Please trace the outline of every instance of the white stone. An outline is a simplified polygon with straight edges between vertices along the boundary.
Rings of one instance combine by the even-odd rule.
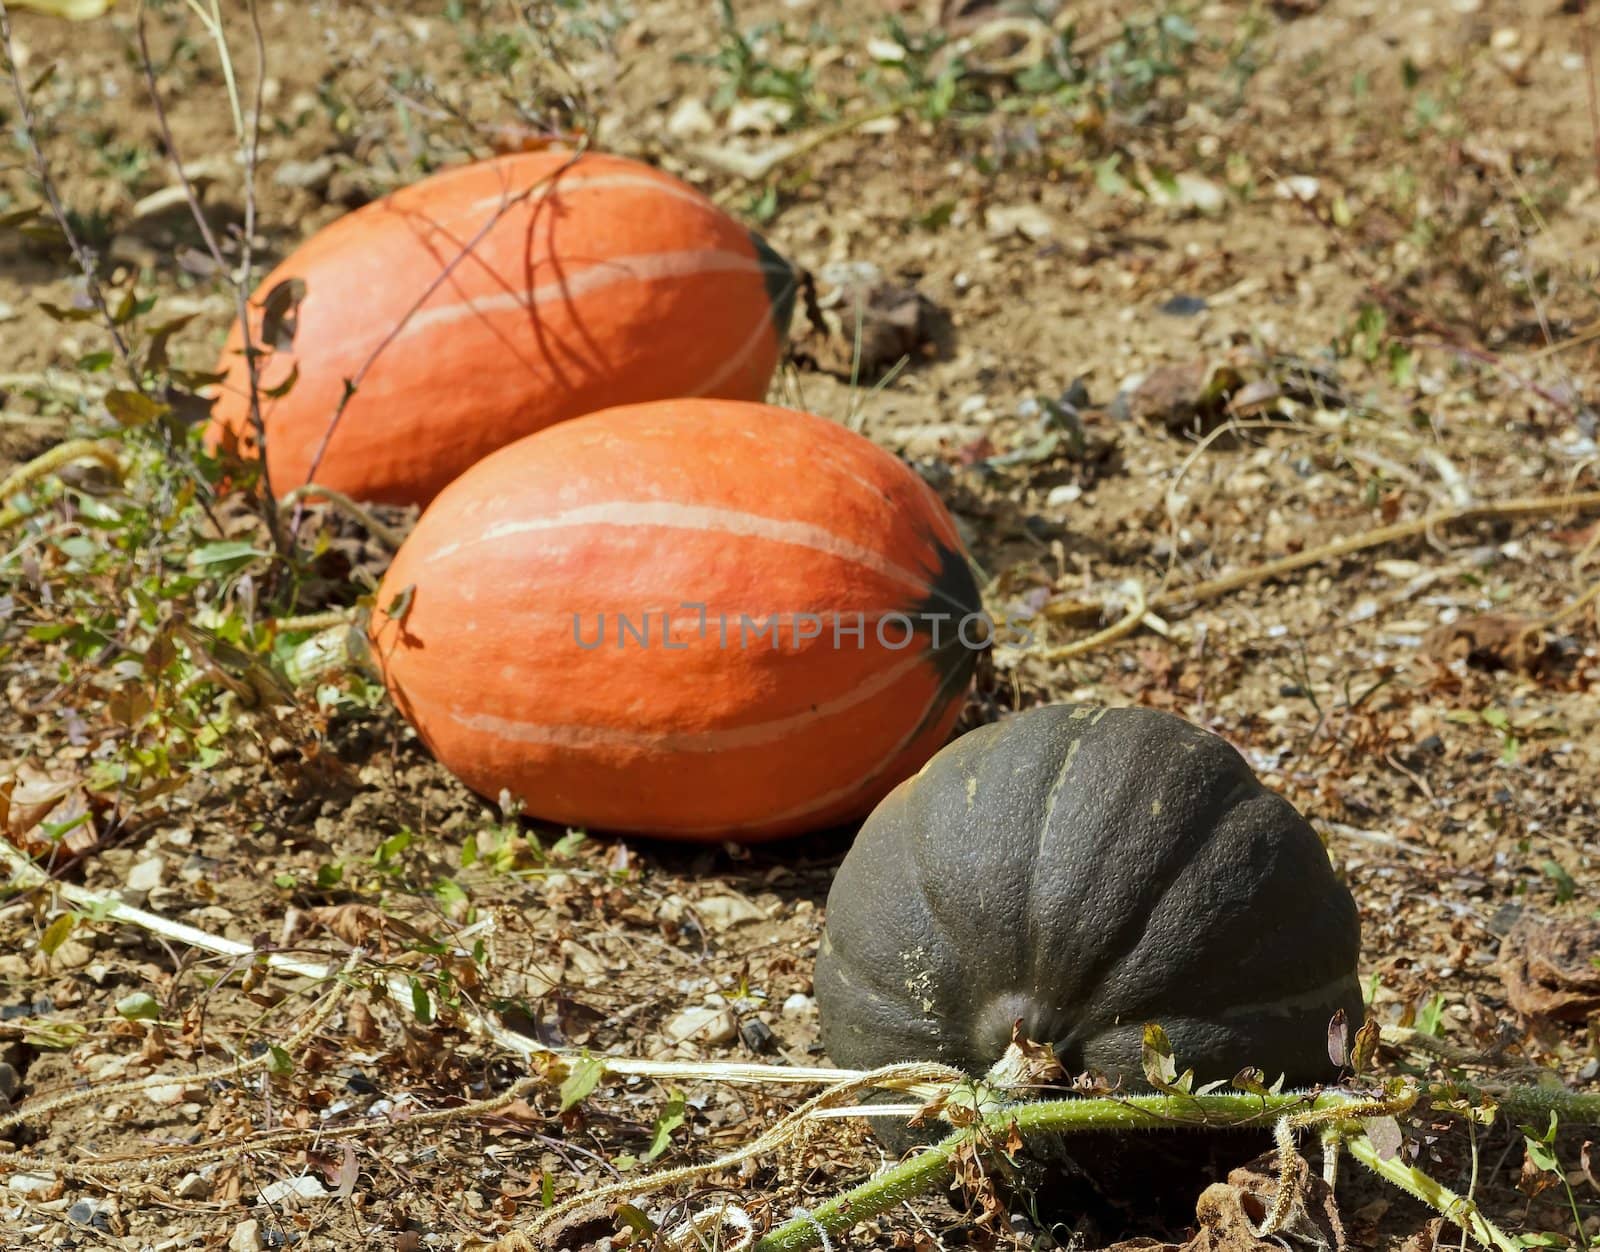
[[[163,884],[167,861],[159,855],[135,863],[128,872],[125,885],[129,891],[148,893]]]
[[[816,1010],[814,998],[801,993],[794,993],[786,998],[780,1008],[784,1017],[802,1017],[814,1014]]]
[[[696,1006],[681,1010],[664,1024],[663,1033],[667,1039],[676,1044],[691,1042],[713,1046],[729,1043],[737,1036],[736,1016],[726,1007]]]
[[[1028,205],[992,206],[985,212],[985,227],[990,235],[998,238],[1018,234],[1031,241],[1038,242],[1051,237],[1055,232],[1055,223],[1051,217],[1036,206]]]
[[[1064,484],[1051,489],[1046,498],[1047,507],[1060,507],[1074,503],[1082,497],[1083,491],[1082,487],[1076,484]]]
[[[228,1252],[263,1252],[264,1246],[261,1230],[261,1223],[255,1219],[247,1219],[234,1228],[227,1245]]]
[[[19,1195],[39,1195],[52,1190],[56,1185],[56,1179],[50,1175],[27,1173],[19,1173],[11,1176],[8,1185],[9,1190]]]
[[[716,124],[712,115],[701,101],[693,97],[685,97],[675,108],[666,123],[666,131],[675,138],[687,140],[704,138],[715,132]]]
[[[703,898],[694,905],[695,911],[711,930],[720,931],[767,919],[767,915],[761,908],[742,896],[732,893]]]
[[[198,1173],[191,1172],[185,1175],[175,1187],[175,1195],[179,1198],[191,1200],[202,1200],[210,1197],[212,1190],[211,1182]]]
[[[144,1089],[145,1098],[155,1105],[165,1107],[179,1104],[184,1100],[186,1089],[180,1081],[179,1083],[161,1084]]]
[[[734,134],[751,133],[770,135],[785,126],[793,116],[794,108],[788,102],[772,99],[762,98],[737,102],[729,112],[726,122],[726,129]]]
[[[280,1204],[292,1198],[301,1201],[313,1200],[326,1197],[329,1193],[319,1179],[310,1175],[303,1175],[281,1180],[260,1188],[259,1195],[261,1202],[271,1205]]]
[[[873,60],[882,63],[897,64],[906,61],[907,49],[897,42],[879,37],[870,37],[866,43],[866,51]]]
[[[1278,185],[1275,193],[1283,199],[1307,202],[1315,200],[1320,192],[1320,182],[1316,177],[1297,175],[1283,178]]]

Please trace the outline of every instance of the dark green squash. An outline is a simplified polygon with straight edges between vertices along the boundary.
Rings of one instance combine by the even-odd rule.
[[[1026,1037],[1052,1043],[1070,1074],[1089,1069],[1142,1087],[1141,1030],[1150,1021],[1166,1027],[1178,1062],[1204,1080],[1231,1077],[1248,1064],[1300,1085],[1332,1077],[1326,1029],[1339,1008],[1355,1029],[1364,1011],[1356,972],[1360,924],[1350,892],[1336,879],[1320,839],[1292,805],[1263,786],[1237,751],[1221,738],[1172,715],[1141,708],[1040,707],[973,731],[950,745],[881,802],[866,822],[832,884],[815,978],[823,1045],[837,1064],[863,1068],[912,1059],[943,1061],[980,1076],[1003,1054],[1017,1018]]]

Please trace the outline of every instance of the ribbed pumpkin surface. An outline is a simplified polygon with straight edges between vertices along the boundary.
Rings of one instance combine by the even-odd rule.
[[[955,720],[980,643],[977,623],[962,644],[955,623],[978,610],[979,597],[951,519],[926,483],[886,451],[827,419],[764,405],[710,400],[679,400],[614,409],[564,423],[490,455],[440,494],[401,549],[380,590],[372,635],[391,693],[438,758],[477,791],[492,797],[505,787],[536,816],[565,823],[686,838],[762,838],[816,828],[860,814],[939,749]]]
[[[1336,1076],[1327,1054],[1327,1023],[1342,1008],[1353,1028],[1362,1020],[1358,912],[1313,829],[1288,802],[1263,786],[1237,751],[1222,738],[1170,714],[1147,709],[1051,705],[973,731],[951,744],[882,802],[863,826],[833,883],[814,980],[823,1042],[835,1064],[866,1069],[910,1059],[941,1060],[980,1075],[1001,1056],[1019,1019],[1028,1038],[1051,1042],[1072,1074],[1088,1068],[1142,1086],[1142,1027],[1153,1021],[1166,1027],[1179,1061],[1205,1080],[1230,1077],[1250,1063],[1299,1085]]]
[[[776,365],[792,302],[794,274],[761,240],[683,182],[636,162],[603,155],[544,152],[509,156],[448,170],[351,213],[315,235],[264,279],[252,308],[259,337],[264,294],[291,277],[306,283],[292,345],[264,362],[263,387],[276,388],[298,367],[298,378],[286,396],[262,399],[273,487],[281,494],[314,478],[319,483],[372,502],[425,503],[452,479],[491,451],[561,420],[620,404],[677,396],[761,399]],[[236,324],[217,369],[227,372],[214,411],[213,436],[249,447],[247,374]],[[346,379],[360,384],[335,425]]]

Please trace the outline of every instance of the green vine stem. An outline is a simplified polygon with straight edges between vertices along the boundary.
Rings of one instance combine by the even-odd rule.
[[[1384,1179],[1430,1206],[1467,1232],[1483,1246],[1505,1252],[1524,1252],[1518,1244],[1483,1217],[1472,1200],[1448,1189],[1417,1168],[1407,1164],[1397,1156],[1383,1159],[1365,1133],[1347,1137],[1344,1144],[1353,1157]]]
[[[799,1216],[772,1231],[754,1245],[752,1252],[803,1252],[818,1245],[823,1234],[830,1236],[841,1234],[857,1223],[868,1220],[929,1188],[948,1168],[951,1157],[975,1135],[971,1128],[954,1133],[940,1142],[886,1170],[864,1183],[835,1197],[813,1211]]]
[[[1004,1135],[1013,1124],[1023,1139],[1047,1133],[1160,1129],[1264,1129],[1286,1116],[1301,1124],[1331,1121],[1359,1161],[1463,1227],[1487,1247],[1508,1251],[1516,1246],[1477,1213],[1472,1204],[1396,1158],[1382,1161],[1358,1121],[1340,1118],[1342,1107],[1366,1116],[1374,1105],[1372,1096],[1330,1090],[1324,1093],[1288,1092],[1276,1094],[1138,1095],[1114,1099],[1067,1099],[1012,1105],[988,1114],[975,1126],[967,1127],[824,1204],[781,1225],[754,1244],[751,1252],[804,1252],[922,1192],[943,1175],[960,1147],[982,1135]],[[1514,1120],[1546,1121],[1552,1111],[1565,1122],[1600,1124],[1600,1094],[1545,1087],[1469,1088],[1458,1083],[1460,1093],[1495,1101],[1500,1111]]]

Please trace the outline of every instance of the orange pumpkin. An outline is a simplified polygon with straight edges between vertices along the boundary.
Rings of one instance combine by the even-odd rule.
[[[561,420],[614,405],[677,396],[762,399],[779,358],[795,286],[793,271],[765,243],[686,184],[646,165],[607,155],[543,152],[510,155],[447,170],[343,217],[312,237],[265,279],[252,308],[253,342],[260,346],[264,319],[279,340],[292,327],[292,343],[263,360],[261,386],[270,392],[295,377],[286,394],[261,400],[273,489],[280,494],[311,481],[369,501],[424,504],[461,472],[495,449]],[[235,323],[218,368],[225,373],[213,411],[212,441],[253,452],[242,336]],[[289,300],[291,278],[305,283],[297,308]],[[340,413],[347,380],[357,387]]]
[[[560,424],[492,454],[440,493],[399,551],[380,589],[370,633],[389,691],[437,758],[482,795],[508,790],[533,815],[558,822],[686,839],[760,839],[826,826],[860,815],[927,760],[947,739],[987,630],[976,585],[952,520],[932,490],[902,462],[861,436],[823,418],[762,404],[686,399],[617,408]]]

